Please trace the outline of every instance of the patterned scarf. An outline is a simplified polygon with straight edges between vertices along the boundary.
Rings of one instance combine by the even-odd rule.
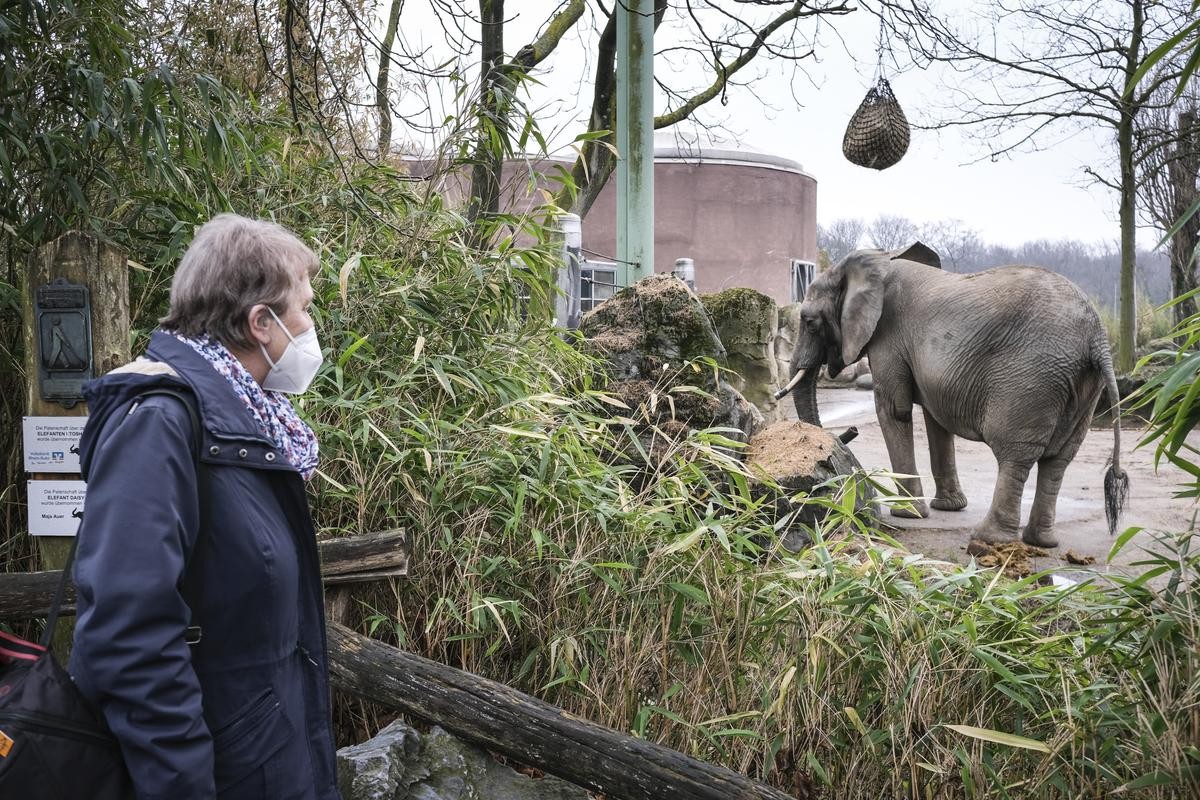
[[[225,378],[235,393],[245,405],[248,414],[254,419],[259,430],[270,439],[307,481],[316,471],[318,460],[318,445],[313,431],[299,416],[285,394],[274,391],[264,390],[239,361],[224,345],[204,333],[193,339],[171,331],[171,335],[190,346],[210,363],[213,368]]]

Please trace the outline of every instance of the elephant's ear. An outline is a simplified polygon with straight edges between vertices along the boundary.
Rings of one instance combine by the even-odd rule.
[[[883,300],[883,278],[880,268],[870,259],[862,259],[844,265],[846,272],[844,297],[840,319],[840,326],[842,338],[842,362],[847,365],[855,363],[861,356],[862,352],[872,336],[881,315]]]
[[[894,252],[889,256],[893,259],[902,259],[912,261],[940,269],[942,268],[940,257],[933,249],[921,242],[917,241],[904,251]]]

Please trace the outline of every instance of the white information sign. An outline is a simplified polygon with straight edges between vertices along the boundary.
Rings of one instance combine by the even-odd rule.
[[[31,472],[80,473],[80,465],[78,453],[80,438],[87,421],[86,416],[66,417],[33,416],[23,418],[24,470]]]
[[[75,536],[82,515],[86,491],[86,482],[79,480],[30,480],[28,484],[28,513],[30,534],[37,536]]]

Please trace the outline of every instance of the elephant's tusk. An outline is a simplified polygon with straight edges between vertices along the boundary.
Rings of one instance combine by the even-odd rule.
[[[787,385],[774,393],[774,399],[779,400],[793,390],[805,374],[806,370],[800,369],[793,377]]]

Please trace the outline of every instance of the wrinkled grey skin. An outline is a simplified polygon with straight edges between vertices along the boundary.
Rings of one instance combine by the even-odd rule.
[[[859,250],[816,278],[801,307],[802,330],[791,360],[791,374],[807,369],[793,396],[800,419],[816,423],[815,379],[822,363],[834,375],[866,354],[872,366],[876,409],[894,472],[916,476],[912,420],[914,404],[923,407],[936,489],[931,506],[952,512],[967,506],[955,466],[954,435],[988,444],[1000,466],[991,507],[971,537],[993,542],[1015,540],[1019,529],[1022,491],[1032,467],[1037,464],[1036,491],[1030,517],[1020,536],[1028,544],[1053,548],[1056,502],[1064,471],[1078,450],[1105,385],[1117,397],[1111,356],[1101,321],[1081,290],[1063,277],[1039,268],[1012,265],[966,276],[940,270],[936,254],[919,243],[901,254]],[[929,509],[923,500],[912,501],[913,510],[893,508],[892,515],[928,517]],[[1114,424],[1113,476],[1124,482],[1119,463],[1119,424]],[[912,497],[923,497],[920,478],[902,479],[902,488]]]

